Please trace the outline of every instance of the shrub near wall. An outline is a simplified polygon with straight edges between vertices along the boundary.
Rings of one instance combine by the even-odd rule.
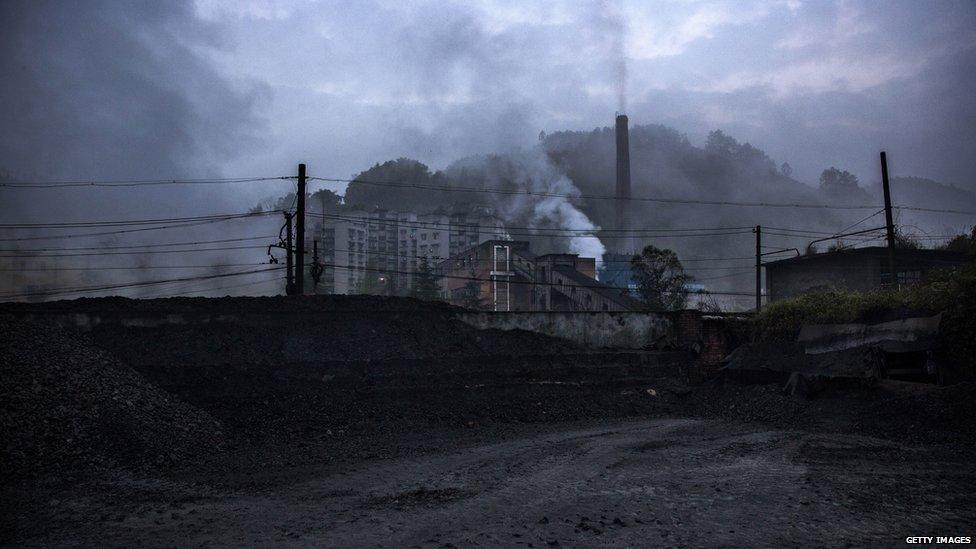
[[[976,377],[976,265],[970,265],[962,269],[932,273],[930,282],[922,286],[911,287],[862,293],[843,291],[831,291],[809,294],[773,303],[765,307],[753,321],[753,338],[762,341],[794,341],[802,325],[862,322],[871,323],[906,317],[943,313],[941,328],[942,347],[946,357],[969,377]]]

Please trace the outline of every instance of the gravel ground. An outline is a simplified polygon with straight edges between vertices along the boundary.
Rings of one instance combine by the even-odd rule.
[[[226,486],[192,480],[115,479],[93,485],[93,489],[52,498],[43,509],[49,516],[42,528],[29,528],[14,540],[26,546],[92,545],[103,546],[428,546],[432,547],[483,546],[894,546],[913,535],[972,536],[976,527],[976,463],[943,449],[919,448],[870,437],[795,432],[719,420],[662,419],[581,424],[552,424],[540,432],[507,436],[498,441],[459,446],[449,432],[432,435],[444,447],[394,458],[354,461],[329,467],[267,469]]]
[[[0,467],[4,474],[4,482],[72,482],[74,472],[116,467],[140,470],[167,467],[221,450],[226,443],[221,424],[211,415],[184,402],[149,382],[140,375],[93,345],[86,336],[43,324],[0,322],[0,394],[3,443],[0,453]]]
[[[976,387],[971,383],[945,387],[886,382],[874,384],[831,383],[814,399],[785,395],[780,385],[750,385],[720,379],[692,387],[684,381],[689,356],[679,353],[588,353],[565,342],[525,332],[479,332],[439,314],[443,307],[430,306],[431,322],[417,322],[416,313],[427,305],[411,300],[365,299],[359,326],[347,326],[355,299],[328,300],[348,316],[305,325],[296,341],[274,324],[142,327],[103,325],[84,335],[38,322],[0,321],[0,387],[4,492],[0,544],[33,546],[314,545],[585,545],[891,545],[909,535],[975,535]],[[280,300],[232,300],[220,308],[212,301],[162,300],[182,312],[277,309]],[[108,300],[87,304],[97,309],[151,310],[146,303]],[[405,316],[379,314],[393,302]],[[56,306],[70,312],[86,305],[73,302]],[[300,304],[318,314],[323,302]]]

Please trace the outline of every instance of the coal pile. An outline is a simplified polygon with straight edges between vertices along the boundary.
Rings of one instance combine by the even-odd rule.
[[[663,387],[657,379],[674,374],[685,353],[619,353],[585,350],[566,340],[526,331],[480,330],[457,319],[455,307],[411,299],[363,296],[321,296],[305,298],[237,298],[137,300],[113,298],[34,304],[2,304],[0,314],[39,325],[11,324],[5,392],[12,394],[4,427],[19,439],[9,459],[25,464],[48,455],[54,463],[117,463],[122,465],[193,464],[208,460],[207,449],[224,442],[228,451],[213,458],[219,461],[263,447],[287,453],[297,448],[324,460],[350,454],[349,437],[372,439],[442,428],[466,428],[495,424],[545,423],[580,419],[622,417],[665,411],[674,397],[671,393],[648,394],[647,387]],[[63,440],[73,441],[65,448],[56,447]]]
[[[887,436],[913,440],[954,440],[960,437],[972,444],[976,435],[976,382],[965,382],[944,387],[904,385],[906,389],[887,398],[867,403],[858,415],[859,421],[884,427],[878,429],[879,434]]]
[[[49,325],[0,320],[0,392],[3,447],[0,451],[0,467],[4,472],[4,481],[26,481],[39,478],[68,479],[72,473],[119,467],[134,470],[146,470],[169,466],[221,449],[225,442],[221,426],[214,417],[173,397],[93,345],[86,336]]]
[[[932,385],[885,380],[874,383],[867,380],[834,379],[826,381],[823,390],[812,397],[788,393],[783,383],[745,383],[719,377],[697,388],[683,404],[682,413],[697,417],[715,417],[760,423],[781,428],[818,432],[835,432],[871,436],[922,444],[963,442],[970,451],[976,451],[976,424],[972,420],[976,415],[976,383],[970,382],[943,387]]]
[[[91,318],[91,335],[94,342],[122,361],[139,369],[178,364],[206,365],[251,364],[279,365],[285,362],[415,359],[461,356],[555,354],[576,351],[579,347],[566,340],[523,331],[480,330],[455,318],[459,308],[442,303],[395,297],[337,295],[294,298],[179,298],[140,300],[121,298],[82,299],[47,303],[0,303],[0,314],[72,324],[79,315]]]

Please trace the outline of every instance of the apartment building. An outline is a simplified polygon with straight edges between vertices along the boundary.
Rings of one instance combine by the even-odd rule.
[[[363,285],[367,271],[368,241],[370,214],[363,211],[353,211],[325,220],[321,225],[317,225],[320,229],[320,260],[325,266],[320,284],[316,287],[315,292],[322,293],[349,294],[358,292]]]
[[[320,242],[320,259],[325,266],[321,282],[316,288],[317,293],[353,293],[364,291],[392,295],[405,295],[411,291],[423,258],[432,267],[454,254],[453,250],[464,249],[491,239],[509,240],[503,223],[485,210],[474,210],[461,213],[435,212],[425,214],[379,209],[370,212],[358,211],[330,215],[315,225],[314,231]]]

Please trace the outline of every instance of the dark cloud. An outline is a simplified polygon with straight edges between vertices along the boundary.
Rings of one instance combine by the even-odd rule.
[[[0,92],[0,124],[5,129],[0,140],[0,168],[21,179],[98,179],[207,177],[220,175],[226,162],[254,145],[263,121],[255,113],[266,88],[233,84],[219,74],[198,50],[221,46],[219,27],[198,21],[189,2],[42,2],[4,2],[0,8],[0,72],[5,75]],[[140,202],[158,208],[168,203],[175,208],[194,203],[192,196],[176,196],[171,191],[139,196]],[[146,210],[133,201],[133,210]],[[98,201],[88,205],[97,209]]]

